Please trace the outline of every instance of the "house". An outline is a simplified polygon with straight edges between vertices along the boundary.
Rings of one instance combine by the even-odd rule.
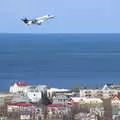
[[[19,102],[15,103],[17,102],[10,102],[8,103],[7,104],[7,111],[10,112],[19,111],[23,110],[27,110],[32,111],[34,108],[35,110],[35,105],[31,103]]]
[[[71,105],[78,104],[79,104],[79,103],[81,99],[80,97],[72,97],[70,98],[69,98],[67,103]]]
[[[97,98],[93,98],[79,97],[71,97],[70,99],[69,97],[68,104],[74,105],[75,104],[102,104],[103,102],[101,99]]]
[[[17,94],[14,94],[12,100],[10,101],[16,103],[20,102],[29,103],[30,101],[28,97],[26,96],[21,95]]]
[[[24,82],[22,82],[18,81],[20,82],[16,82],[11,86],[10,87],[9,92],[12,93],[20,93],[24,91],[24,90],[28,85],[28,83]]]
[[[29,85],[25,82],[17,82],[15,83],[11,86],[9,92],[11,93],[15,93],[13,94],[20,93],[18,94],[23,95],[27,97],[28,97],[28,99],[32,102],[37,102],[41,99],[42,95],[42,93],[48,92],[47,91],[47,86],[45,85]]]
[[[39,102],[39,101],[42,97],[43,96],[41,95],[46,93],[47,95],[47,86],[45,85],[31,85],[33,86],[26,87],[26,89],[24,91],[24,95],[26,95],[29,99],[30,101],[34,103]]]
[[[113,97],[111,96],[116,95],[120,92],[119,91],[118,89],[114,89],[116,88],[111,86],[111,85],[106,84],[100,89],[81,89],[80,92],[80,97],[84,97],[91,98],[96,97],[100,98]]]
[[[70,108],[67,107],[62,104],[50,104],[48,105],[47,106],[48,114],[50,115],[54,114],[52,115],[58,114],[65,113],[71,110],[70,109]]]
[[[12,100],[13,96],[13,94],[7,93],[2,93],[1,91],[0,96],[0,106],[4,105],[6,102],[10,102]]]
[[[120,108],[120,96],[117,95],[113,95],[115,96],[112,96],[111,101],[112,106],[115,107]]]
[[[65,95],[57,95],[55,96],[54,96],[52,100],[53,102],[53,104],[66,104],[68,100],[68,97]]]
[[[48,89],[47,90],[47,95],[50,99],[51,98],[56,95],[62,94],[63,95],[72,95],[71,91],[67,89],[62,89],[54,88],[50,88]]]

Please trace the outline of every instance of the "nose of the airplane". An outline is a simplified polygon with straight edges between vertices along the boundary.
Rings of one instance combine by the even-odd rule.
[[[51,18],[55,18],[57,16],[51,16]]]

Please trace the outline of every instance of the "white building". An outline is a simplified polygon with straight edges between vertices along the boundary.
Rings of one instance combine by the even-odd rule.
[[[60,93],[67,94],[65,93],[70,94],[66,92],[69,92],[71,90],[66,89],[62,89],[54,88],[50,88],[48,89],[47,90],[47,95],[50,99],[51,98],[56,95],[54,94],[56,93]]]
[[[54,96],[52,100],[53,100],[53,104],[66,104],[68,100],[68,97],[65,95],[56,95],[58,96]]]
[[[115,97],[114,95],[111,99],[111,104],[113,107],[117,107],[120,108],[120,96],[115,95]]]
[[[12,93],[18,93],[23,92],[28,85],[26,82],[17,82],[15,83],[11,86],[10,87],[9,92]]]
[[[103,103],[103,101],[99,98],[93,98],[79,97],[71,97],[68,101],[69,104],[79,103],[80,104],[96,104]]]
[[[34,86],[30,86],[26,87],[26,89],[24,91],[24,95],[26,95],[31,101],[32,102],[38,102],[42,97],[42,93],[48,92],[47,91],[47,86],[45,85],[38,85]]]
[[[18,94],[14,94],[12,99],[11,102],[16,103],[20,102],[21,103],[29,103],[30,101],[28,97],[27,96],[23,96]]]
[[[32,86],[29,85],[25,82],[17,82],[15,83],[11,86],[10,87],[9,92],[11,93],[15,93],[13,94],[18,93],[24,93],[21,95],[27,96],[30,101],[33,102],[38,102],[42,97],[42,93],[47,92],[47,86],[45,85],[30,85]]]
[[[106,97],[110,97],[114,95],[118,95],[118,94],[120,91],[120,90],[112,88],[107,85],[104,85],[102,89],[84,89],[80,90],[80,96],[83,97],[101,97],[99,98],[104,97],[102,98]]]

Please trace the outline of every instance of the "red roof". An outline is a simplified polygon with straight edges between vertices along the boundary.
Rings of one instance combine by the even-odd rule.
[[[62,104],[50,104],[46,106],[50,107],[61,107],[65,105]]]
[[[117,97],[119,99],[120,99],[120,95],[114,95],[110,98],[113,99]]]
[[[18,104],[16,103],[7,102],[6,104],[8,105],[12,105],[16,106]]]
[[[29,84],[25,82],[17,82],[15,83],[19,86],[27,86]]]
[[[34,104],[30,103],[22,103],[18,102],[20,103],[8,103],[6,104],[16,106],[25,107],[34,106]]]
[[[33,106],[33,104],[29,103],[19,103],[16,105],[20,106],[25,107]]]

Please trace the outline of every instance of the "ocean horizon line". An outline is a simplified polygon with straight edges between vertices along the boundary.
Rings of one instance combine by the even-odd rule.
[[[24,33],[18,32],[14,33],[16,32],[0,32],[0,34],[76,34],[85,35],[83,34],[87,35],[85,34],[96,35],[94,34],[98,35],[101,34],[102,35],[107,34],[105,35],[116,34],[114,35],[119,34],[120,34],[120,33],[73,33],[75,32],[71,33],[34,33],[30,32],[26,33],[22,32]]]

